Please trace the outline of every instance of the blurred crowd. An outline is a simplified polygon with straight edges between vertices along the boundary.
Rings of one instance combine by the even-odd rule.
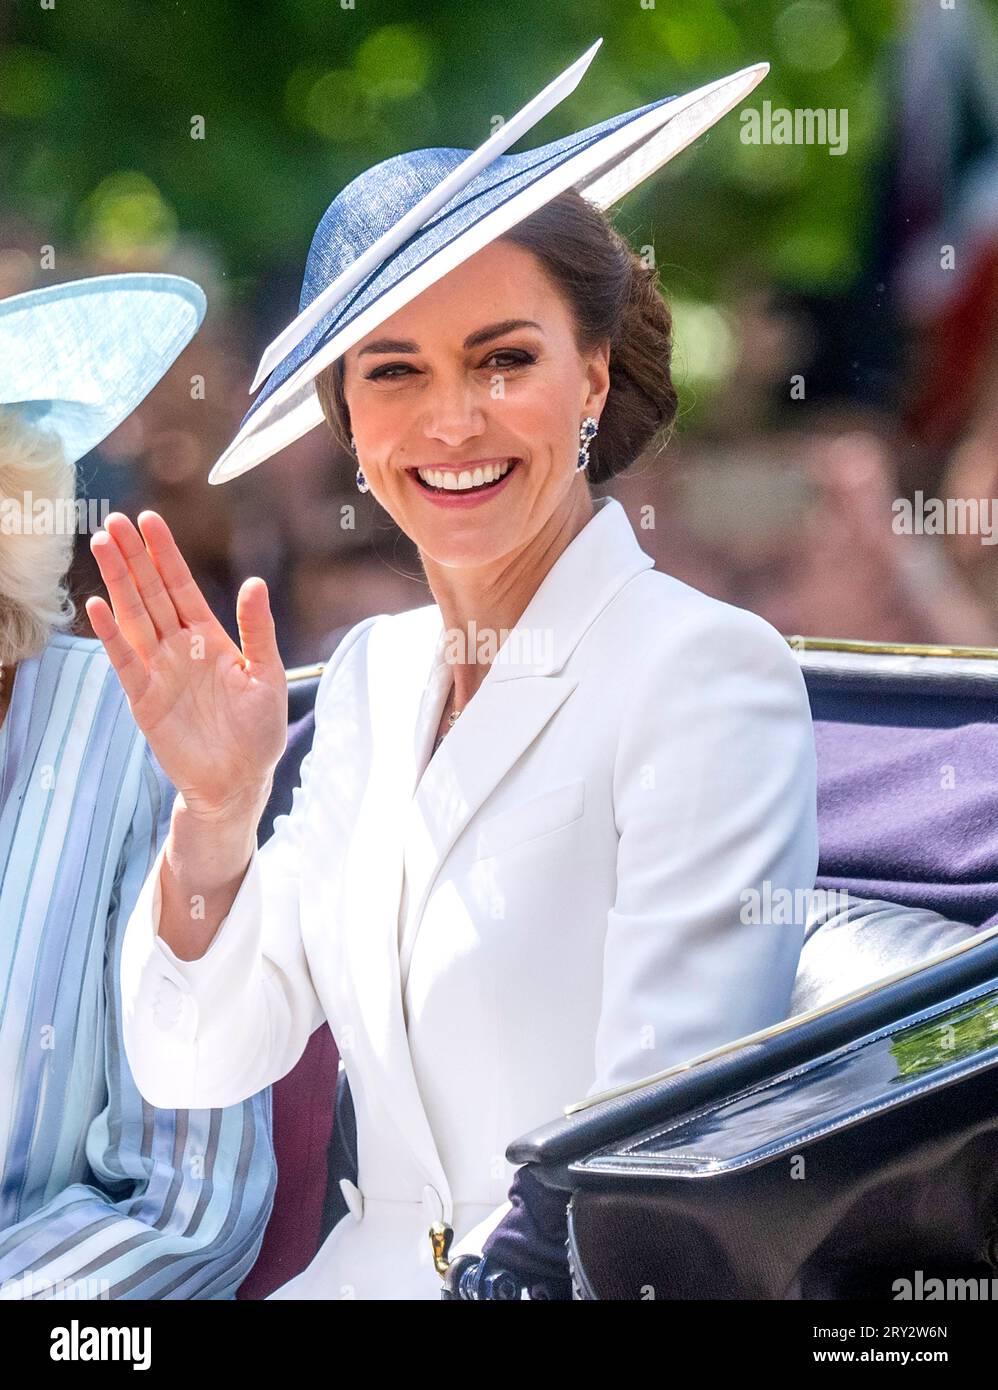
[[[730,284],[726,307],[737,347],[733,368],[668,442],[604,490],[619,497],[656,566],[720,598],[756,610],[787,635],[998,647],[998,548],[984,533],[903,534],[894,525],[897,498],[998,499],[998,87],[975,33],[950,24],[944,45],[925,5],[891,58],[891,120],[859,278],[839,302],[815,302],[779,285]],[[268,580],[286,666],[324,660],[345,628],[369,613],[397,611],[431,601],[417,553],[370,496],[357,493],[353,464],[321,427],[264,465],[219,488],[207,485],[208,470],[238,429],[260,351],[298,307],[294,271],[267,286],[265,302],[246,302],[203,246],[183,242],[163,264],[138,266],[62,256],[55,275],[37,270],[44,229],[0,215],[0,298],[48,282],[127,269],[161,269],[189,275],[204,286],[210,307],[202,329],[158,388],[123,426],[79,466],[80,491],[132,516],[148,507],[164,515],[220,620],[235,636],[234,597],[243,578],[256,573]],[[87,631],[82,599],[102,588],[85,536],[79,539],[74,574],[79,632]],[[682,385],[682,340],[677,343],[677,375]],[[803,400],[790,387],[796,378],[806,385]]]

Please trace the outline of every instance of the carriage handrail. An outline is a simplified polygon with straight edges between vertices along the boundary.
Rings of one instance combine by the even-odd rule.
[[[828,637],[815,637],[796,634],[789,635],[783,634],[785,641],[796,651],[822,651],[952,658],[968,658],[998,660],[998,647],[965,646],[953,645],[886,642]],[[285,669],[288,684],[321,677],[326,663],[318,662]]]

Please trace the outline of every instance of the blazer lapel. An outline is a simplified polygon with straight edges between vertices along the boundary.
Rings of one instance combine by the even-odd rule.
[[[404,834],[409,910],[401,947],[401,980],[404,988],[410,956],[429,894],[456,839],[516,761],[533,742],[577,684],[575,679],[536,675],[524,677],[514,682],[484,681],[431,760],[409,805]],[[437,723],[442,702],[437,703]]]
[[[420,725],[420,707],[425,696],[440,619],[434,606],[399,621],[373,624],[369,639],[367,670],[372,749],[369,780],[351,840],[344,881],[344,987],[350,1000],[346,1016],[355,1019],[356,1045],[368,1048],[363,1082],[388,1113],[442,1197],[449,1201],[447,1182],[418,1090],[408,1042],[402,1004],[397,935],[402,880],[404,823],[416,776],[414,732]]]
[[[623,507],[612,497],[595,500],[593,517],[556,560],[512,630],[506,635],[479,688],[427,766],[410,802],[403,834],[410,909],[401,946],[401,985],[404,990],[409,964],[429,894],[456,839],[517,760],[528,749],[579,682],[559,674],[584,633],[628,580],[655,562],[641,550]],[[450,681],[443,631],[439,629],[434,659],[433,698],[424,705],[424,726],[417,734],[417,754],[429,751]]]

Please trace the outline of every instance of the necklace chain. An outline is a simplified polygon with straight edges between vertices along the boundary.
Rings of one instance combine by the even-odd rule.
[[[437,735],[434,744],[434,752],[439,748],[446,734],[455,724],[463,710],[455,709],[449,712],[447,716],[447,728],[444,732]]]
[[[454,708],[448,714],[448,726],[453,727],[462,710]],[[448,700],[448,704],[451,699],[456,699],[456,686],[452,684]]]

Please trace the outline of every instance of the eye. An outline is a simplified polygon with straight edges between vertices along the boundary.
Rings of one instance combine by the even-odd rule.
[[[394,379],[394,372],[399,368],[406,372],[412,371],[407,363],[390,363],[380,366],[367,375],[365,379],[369,380],[388,379]]]
[[[532,364],[537,360],[535,354],[523,349],[502,349],[491,352],[482,365],[488,369],[487,364],[498,358],[505,358],[505,362],[497,364],[500,370],[511,370],[515,368]],[[383,364],[370,372],[365,379],[370,380],[393,380],[412,373],[414,369],[408,363],[398,362]]]
[[[506,362],[506,368],[528,365],[536,361],[536,356],[525,350],[504,349],[494,351],[486,361],[499,357],[504,357],[513,360]]]

